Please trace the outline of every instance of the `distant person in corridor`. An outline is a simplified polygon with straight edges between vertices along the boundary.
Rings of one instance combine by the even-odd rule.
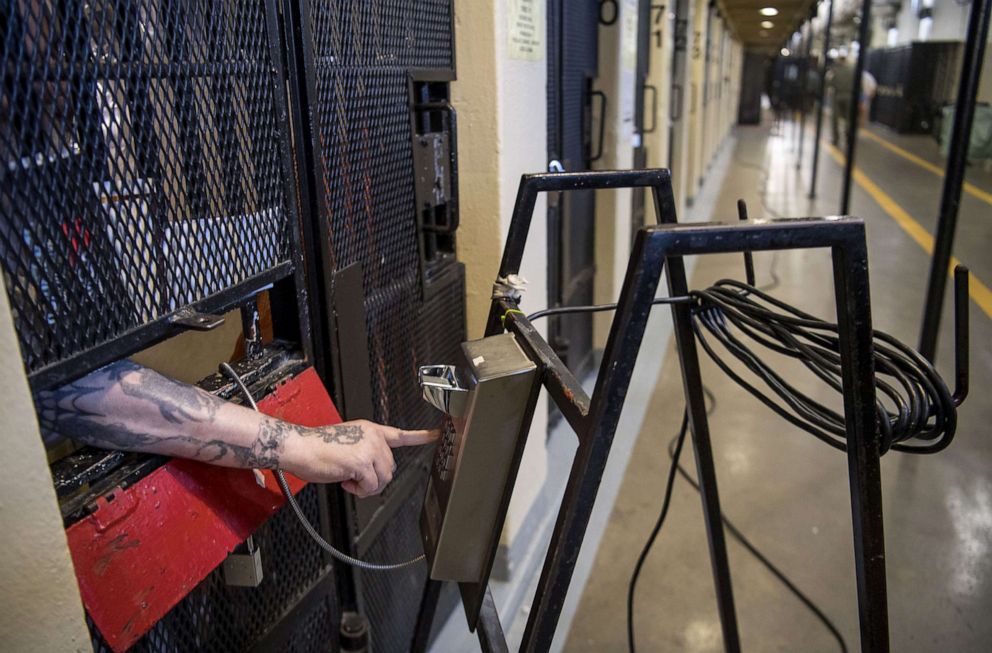
[[[855,66],[847,54],[842,52],[835,61],[827,75],[826,81],[832,97],[831,119],[832,129],[832,144],[836,146],[840,140],[840,121],[843,120],[846,128],[850,113],[853,97],[852,93],[854,86]],[[877,83],[874,77],[867,71],[863,71],[859,99],[859,117],[863,120],[877,88]]]

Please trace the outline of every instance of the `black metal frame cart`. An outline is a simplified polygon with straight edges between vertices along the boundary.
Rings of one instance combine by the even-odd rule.
[[[832,248],[842,368],[862,650],[883,651],[888,649],[886,584],[879,460],[882,451],[876,426],[874,361],[865,233],[861,219],[842,217],[677,225],[669,171],[649,170],[528,175],[522,179],[499,274],[504,277],[519,271],[537,193],[633,186],[651,188],[661,224],[642,229],[637,236],[596,382],[591,398],[526,318],[514,299],[493,299],[486,335],[510,330],[543,371],[543,384],[580,440],[521,644],[521,651],[547,651],[551,645],[613,439],[663,268],[667,267],[669,294],[681,297],[689,290],[682,256],[799,248]],[[672,311],[699,477],[716,591],[726,651],[739,651],[740,645],[699,364],[689,303],[674,303]],[[507,650],[493,600],[488,596],[477,625],[483,650]],[[413,650],[424,649],[432,615],[428,601],[424,606]],[[438,593],[439,582],[429,581],[425,597]]]

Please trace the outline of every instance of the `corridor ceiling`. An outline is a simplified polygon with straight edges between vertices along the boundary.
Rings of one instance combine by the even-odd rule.
[[[717,4],[723,17],[727,20],[732,31],[748,49],[757,49],[776,50],[783,45],[808,15],[817,0],[718,0]],[[762,13],[763,8],[769,14],[776,10],[775,15],[766,15]]]

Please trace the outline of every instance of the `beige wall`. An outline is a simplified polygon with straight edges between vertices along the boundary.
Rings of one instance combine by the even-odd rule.
[[[700,97],[703,114],[702,119],[702,152],[698,170],[700,180],[704,179],[717,144],[717,134],[715,130],[716,120],[716,114],[719,104],[716,98],[715,89],[717,84],[721,37],[722,33],[722,21],[713,9],[709,9],[709,38],[704,49],[705,83],[701,83],[700,87],[702,91]]]
[[[666,4],[659,18],[656,10],[652,9],[650,16],[648,55],[649,59],[648,84],[654,87],[657,93],[656,112],[652,111],[654,103],[649,91],[645,92],[644,103],[645,127],[649,128],[654,124],[654,131],[643,134],[643,141],[647,154],[647,166],[651,168],[669,168],[673,167],[669,157],[670,141],[672,90],[671,91],[674,35],[673,13]],[[645,202],[645,224],[652,224],[657,221],[650,195]]]
[[[453,103],[458,113],[458,135],[460,219],[458,234],[459,259],[466,264],[468,333],[470,338],[482,337],[489,309],[492,286],[496,276],[521,174],[546,170],[546,55],[531,60],[512,57],[509,48],[511,3],[500,0],[480,0],[456,5],[456,55],[459,67],[459,78],[452,86]],[[512,542],[547,477],[547,408],[543,394],[536,412],[504,529],[504,544]],[[546,201],[542,195],[535,210],[522,274],[530,282],[522,304],[527,313],[547,306],[546,227]],[[542,43],[545,39],[544,13],[537,16]],[[540,0],[533,5],[544,7]]]
[[[675,95],[674,100],[679,105],[674,107],[676,114],[682,117],[675,124],[671,134],[672,142],[671,155],[668,161],[668,166],[672,172],[673,188],[676,200],[678,215],[683,216],[686,212],[688,198],[693,195],[689,172],[692,130],[692,122],[690,118],[691,98],[691,83],[694,67],[692,59],[692,28],[687,28],[687,39],[686,50],[680,58],[681,74],[683,81],[681,95]],[[672,67],[672,58],[652,59],[651,77],[654,83],[670,86],[676,73]],[[695,18],[696,0],[686,0],[688,13],[685,17],[689,26],[693,25]],[[673,12],[676,7],[673,1]]]
[[[594,86],[605,93],[608,99],[602,158],[592,166],[596,169],[630,169],[633,165],[634,106],[636,77],[637,0],[622,0],[618,5],[619,16],[613,25],[599,27],[599,44],[598,77]],[[594,302],[608,303],[617,301],[627,266],[631,241],[632,193],[630,189],[596,192],[595,241],[596,271],[594,279]],[[605,346],[612,317],[608,312],[594,315],[594,346],[600,348]]]
[[[687,44],[690,73],[687,89],[689,100],[688,114],[689,130],[687,161],[684,171],[673,170],[674,174],[686,175],[686,201],[691,202],[698,190],[703,167],[704,147],[704,130],[703,87],[705,76],[705,56],[707,24],[709,19],[708,0],[695,0],[693,10],[692,26],[689,31]]]
[[[131,360],[172,378],[188,383],[193,384],[218,371],[219,364],[230,360],[242,332],[240,310],[233,310],[224,315],[225,320],[222,325],[210,331],[186,331],[131,356]]]
[[[91,651],[81,602],[43,445],[41,440],[14,330],[6,291],[0,282],[0,364],[6,373],[0,376],[0,430],[3,434],[4,450],[0,460],[0,550],[4,553],[0,569],[0,651]]]

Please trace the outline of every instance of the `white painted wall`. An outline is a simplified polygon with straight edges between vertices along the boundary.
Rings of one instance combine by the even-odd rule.
[[[919,40],[942,41],[963,41],[966,36],[971,4],[960,4],[954,0],[934,0],[932,21],[929,28],[929,34],[925,40],[921,38],[921,21],[917,16],[915,5],[920,4],[923,0],[906,0],[896,17],[895,45],[903,45]],[[979,102],[992,103],[992,48],[987,48],[977,99]],[[888,33],[880,18],[875,18],[872,48],[886,47]]]
[[[0,651],[84,651],[91,650],[80,597],[49,469],[25,375],[8,302],[8,295],[0,281],[0,365],[5,372],[0,378],[0,430],[3,434],[4,452],[0,459],[0,551],[4,552],[0,571]]]
[[[629,169],[633,167],[634,104],[635,100],[638,13],[636,0],[623,0],[618,4],[619,18],[613,25],[599,27],[599,74],[594,86],[609,98],[605,128],[602,158],[593,165],[594,169]],[[612,191],[597,191],[596,196],[595,240],[596,270],[594,282],[594,302],[599,303],[615,302],[619,296],[627,266],[631,242],[632,192],[629,188]],[[594,315],[594,346],[600,348],[605,346],[612,318],[608,312]]]
[[[970,8],[970,4],[960,5],[954,0],[934,0],[932,10],[933,16],[928,40],[964,40]],[[924,0],[906,0],[897,15],[896,22],[897,33],[896,44],[903,44],[922,39],[920,32],[920,20],[917,16],[917,5],[921,5]],[[888,30],[875,19],[872,43],[872,47],[885,47]]]
[[[521,174],[546,170],[546,27],[543,2],[481,0],[458,4],[456,14],[456,54],[460,74],[452,86],[453,104],[458,113],[458,132],[460,223],[458,234],[459,259],[466,264],[468,334],[470,338],[481,338],[489,309],[492,285],[495,280]],[[504,530],[503,544],[511,547],[547,477],[547,404],[542,394],[534,419]],[[547,306],[546,201],[542,195],[536,207],[522,273],[530,282],[523,304],[528,313]],[[539,58],[529,60],[511,57],[510,24],[515,9],[527,6],[537,9],[538,32],[545,46]]]

